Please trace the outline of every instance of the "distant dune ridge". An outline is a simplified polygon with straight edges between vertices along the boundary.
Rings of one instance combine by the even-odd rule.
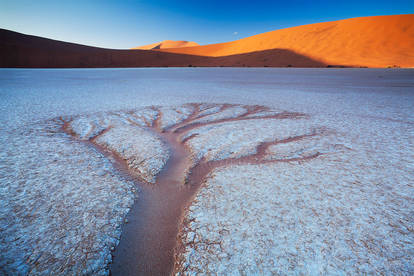
[[[168,40],[164,40],[164,41],[137,47],[131,48],[132,49],[139,49],[146,50],[159,49],[178,48],[187,47],[200,46],[198,43],[190,41],[178,41]]]
[[[259,67],[414,67],[414,14],[400,15],[364,17],[306,25],[278,30],[261,34],[230,42],[200,46],[194,42],[182,41],[165,41],[135,48],[136,50],[113,50],[86,46],[27,35],[0,29],[0,67],[45,67],[49,68],[60,67],[177,67],[200,66]]]

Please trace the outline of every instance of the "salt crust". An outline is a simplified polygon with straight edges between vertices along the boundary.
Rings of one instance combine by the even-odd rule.
[[[217,160],[221,160],[229,158],[236,158],[249,155],[256,153],[256,149],[258,145],[264,142],[268,142],[286,139],[292,137],[306,133],[314,133],[316,126],[311,125],[308,120],[300,119],[252,119],[248,120],[228,122],[209,125],[194,129],[187,133],[184,138],[196,135],[186,142],[192,153],[192,157],[195,162],[204,159],[208,161]],[[220,139],[215,139],[212,137],[220,137]]]
[[[197,119],[193,120],[192,123],[204,123],[221,120],[222,119],[233,118],[241,115],[247,112],[247,111],[244,107],[238,106],[234,106],[227,108],[222,111],[220,111],[220,106],[216,107],[213,107],[209,109],[203,111],[200,115],[203,115],[204,117]]]
[[[166,129],[179,123],[186,119],[193,111],[193,107],[190,105],[185,105],[181,106],[173,107],[166,106],[168,107],[160,107],[159,110],[162,114],[161,118],[160,116],[159,126],[161,130],[166,130]]]
[[[340,155],[328,155],[305,162],[285,162],[262,165],[243,165],[218,168],[212,172],[187,212],[183,241],[187,249],[181,256],[183,263],[178,275],[196,275],[200,274],[223,275],[272,275],[276,274],[335,275],[341,274],[358,275],[365,274],[410,275],[414,274],[414,266],[412,260],[414,242],[412,212],[413,201],[411,184],[407,180],[404,170],[384,171],[384,177],[379,177],[375,168],[366,166],[366,162],[352,151],[346,150]]]
[[[153,109],[146,108],[135,112],[117,112],[106,116],[103,114],[77,117],[70,121],[69,125],[74,134],[82,139],[86,140],[94,138],[94,142],[106,149],[115,153],[127,162],[128,166],[134,174],[143,180],[150,183],[155,183],[156,176],[165,165],[169,157],[169,149],[161,139],[153,131],[149,131],[147,127],[153,125],[154,121],[158,117],[158,112]],[[175,114],[173,120],[176,118]]]
[[[187,212],[183,243],[187,251],[179,257],[183,260],[182,270],[189,274],[205,273],[220,274],[281,274],[357,273],[413,274],[413,265],[408,256],[413,256],[412,213],[413,200],[408,167],[400,164],[400,152],[406,151],[395,146],[395,152],[381,151],[381,139],[349,142],[343,134],[327,133],[316,122],[303,119],[257,119],[213,124],[192,129],[183,138],[190,149],[194,161],[212,161],[245,156],[256,153],[257,146],[263,142],[281,141],[297,136],[306,135],[299,140],[277,143],[268,147],[264,159],[275,164],[243,165],[218,168],[211,174]],[[59,130],[61,124],[53,120],[43,124],[33,124],[24,131],[30,131],[30,142],[11,131],[1,135],[0,145],[4,147],[0,154],[2,192],[0,200],[8,207],[1,210],[2,251],[0,267],[9,274],[108,274],[107,267],[111,260],[110,250],[117,244],[120,233],[120,226],[135,197],[134,186],[115,172],[109,162],[99,153],[85,143],[75,142]],[[168,158],[168,150],[157,135],[146,129],[157,121],[162,131],[188,118],[192,111],[192,105],[170,107],[157,107],[121,112],[100,113],[64,118],[71,121],[70,128],[82,140],[90,140],[118,154],[144,180],[152,183]],[[223,106],[207,104],[203,109],[204,123],[238,116],[246,112],[245,108],[234,106],[214,115]],[[395,164],[392,170],[380,169],[390,167],[378,163],[378,158],[372,158],[374,151],[376,156],[387,156],[387,161]],[[285,163],[280,161],[310,156],[316,153],[322,153],[317,159]],[[151,151],[144,151],[136,145],[146,145]],[[372,137],[376,133],[367,133],[362,137]],[[272,111],[258,116],[268,116]]]
[[[129,211],[136,196],[134,184],[116,173],[107,159],[101,154],[86,144],[75,141],[60,131],[62,125],[49,121],[47,124],[35,124],[20,134],[18,129],[10,133],[3,132],[0,136],[0,184],[0,201],[3,205],[0,209],[0,274],[13,275],[23,275],[27,274],[44,275],[62,274],[69,275],[108,275],[107,267],[111,261],[111,251],[118,243],[124,218]],[[31,140],[25,139],[30,134]]]
[[[148,107],[130,111],[98,113],[76,116],[68,116],[44,122],[26,125],[24,129],[2,133],[0,144],[2,148],[0,156],[1,171],[0,176],[2,185],[0,199],[4,207],[0,209],[1,249],[0,272],[7,274],[36,274],[109,275],[108,267],[112,259],[111,252],[118,244],[123,220],[130,209],[136,196],[136,189],[134,184],[117,173],[108,159],[92,147],[92,142],[124,159],[132,171],[143,180],[152,183],[169,158],[169,149],[158,135],[148,129],[159,119],[161,128],[166,128],[182,121],[192,113],[192,106],[186,105],[176,107],[162,107],[163,116],[160,116],[159,107]],[[62,131],[64,121],[68,122],[67,130],[80,139],[77,141]],[[30,140],[25,139],[29,134]]]
[[[212,114],[216,113],[220,111],[222,107],[222,105],[201,105],[199,106],[200,112],[198,113],[198,117],[206,116]]]
[[[194,110],[193,104],[169,107],[149,107],[136,110],[99,113],[67,117],[30,125],[24,131],[29,133],[32,138],[28,144],[25,139],[13,139],[26,136],[24,133],[14,137],[12,132],[2,136],[1,146],[9,145],[2,151],[1,160],[4,171],[1,175],[4,184],[1,201],[8,207],[2,209],[1,222],[3,245],[13,249],[2,248],[3,256],[1,265],[7,274],[21,273],[48,274],[60,273],[67,274],[107,274],[111,258],[110,251],[117,245],[123,220],[132,205],[135,195],[135,186],[117,174],[107,158],[92,147],[92,143],[116,154],[124,160],[133,173],[145,181],[154,183],[157,175],[169,158],[169,149],[158,135],[148,127],[159,127],[164,130],[181,122],[190,116]],[[254,148],[261,142],[275,138],[274,132],[252,139],[259,120],[223,123],[198,128],[198,138],[189,139],[193,151],[209,160],[241,156],[254,152]],[[231,106],[221,112],[222,105],[208,104],[199,116],[204,116],[203,123],[240,116],[246,112],[245,107]],[[268,120],[259,126],[269,125],[261,129],[263,133],[275,128],[276,122]],[[68,130],[80,140],[75,140],[60,130],[66,120]],[[214,137],[228,136],[232,133],[234,139],[224,140],[224,144],[210,142],[221,140]],[[210,151],[215,150],[220,154],[204,156],[203,143]],[[227,149],[232,153],[221,150],[228,146],[228,142],[235,144]],[[296,134],[292,132],[277,137],[283,137]],[[18,168],[26,168],[26,174]],[[14,217],[8,217],[7,213],[13,213]]]
[[[128,166],[137,176],[150,183],[155,183],[156,176],[164,166],[168,160],[169,156],[169,149],[156,135],[151,132],[144,129],[129,125],[113,127],[96,139],[96,143],[112,151],[117,153],[126,161]]]

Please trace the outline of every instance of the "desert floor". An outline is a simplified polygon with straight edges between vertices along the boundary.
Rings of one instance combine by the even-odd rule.
[[[0,69],[0,273],[5,274],[94,274],[98,275],[155,274],[330,274],[414,274],[413,250],[414,236],[414,71],[410,69],[178,68],[151,69]]]

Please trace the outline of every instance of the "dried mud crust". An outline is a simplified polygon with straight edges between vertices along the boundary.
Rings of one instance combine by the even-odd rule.
[[[412,253],[413,229],[411,220],[412,208],[409,185],[383,182],[379,179],[372,181],[376,175],[369,169],[351,152],[345,149],[341,156],[327,155],[304,162],[286,162],[262,164],[233,165],[214,169],[205,180],[203,186],[187,210],[179,236],[182,246],[178,252],[176,271],[178,275],[213,274],[334,274],[388,274],[409,275],[413,273]],[[353,157],[350,163],[348,154]]]
[[[304,134],[284,130],[281,134],[281,128],[286,128],[285,124],[277,125],[284,119],[291,121],[297,121],[305,127],[306,123],[306,115],[300,113],[272,110],[263,106],[248,106],[224,104],[188,104],[183,106],[167,107],[151,107],[138,110],[87,115],[72,118],[64,121],[64,131],[82,140],[89,141],[98,148],[114,155],[119,160],[123,160],[134,176],[145,183],[155,183],[157,175],[167,163],[170,154],[168,146],[162,136],[168,134],[173,136],[191,152],[192,167],[201,166],[210,161],[226,160],[230,162],[268,162],[281,161],[270,158],[264,158],[272,152],[266,150],[271,146],[294,140],[300,140],[307,136],[314,136],[322,133],[321,129],[307,129],[308,133]],[[320,154],[316,152],[309,156],[294,157],[295,159],[315,157]]]
[[[188,153],[182,184],[193,187],[193,192],[189,193],[182,206],[187,207],[192,202],[199,187],[211,177],[211,173],[220,168],[233,167],[237,165],[253,165],[306,162],[325,154],[329,154],[335,151],[335,145],[330,144],[327,137],[333,134],[323,127],[311,125],[306,114],[271,109],[264,106],[252,106],[228,104],[205,104],[194,103],[178,106],[155,106],[134,110],[86,115],[70,118],[63,118],[65,131],[78,139],[86,141],[108,156],[138,181],[157,186],[157,175],[166,165],[172,152],[167,143],[168,139],[175,139]],[[188,266],[185,253],[193,246],[188,241],[188,208],[187,213],[178,218],[176,223],[181,225],[175,251],[173,273],[184,272]],[[284,148],[281,155],[280,147]],[[181,188],[177,187],[178,194]]]
[[[382,172],[383,178],[378,176],[378,165],[370,159],[369,152],[357,148],[359,144],[349,144],[344,136],[313,122],[306,114],[249,105],[192,103],[178,106],[155,106],[137,109],[58,118],[32,128],[34,139],[28,144],[13,141],[26,155],[17,160],[38,160],[32,156],[42,155],[45,162],[31,165],[51,179],[46,179],[13,171],[14,166],[8,166],[0,176],[10,180],[12,174],[22,174],[22,181],[6,186],[16,190],[16,198],[2,198],[8,205],[4,212],[12,212],[17,215],[1,225],[8,238],[2,243],[15,248],[2,257],[1,272],[47,274],[109,274],[114,249],[118,244],[125,218],[133,203],[137,188],[150,187],[146,192],[154,193],[173,178],[174,183],[152,198],[163,201],[163,205],[152,204],[160,218],[173,214],[167,236],[153,235],[157,243],[172,245],[168,250],[151,248],[151,257],[161,253],[169,264],[163,271],[175,274],[320,274],[410,274],[414,272],[411,256],[414,241],[412,219],[412,188],[404,180],[405,168]],[[7,148],[1,158],[15,154]],[[70,256],[63,254],[62,248],[70,249]],[[154,231],[152,227],[145,226],[143,231]],[[386,179],[401,179],[393,184]],[[169,193],[169,200],[164,200],[165,192]],[[151,218],[151,210],[147,210],[146,216]],[[53,239],[65,235],[64,240]],[[29,183],[32,191],[26,190]],[[158,226],[164,227],[161,219]]]
[[[111,248],[115,247],[121,234],[121,226],[136,197],[136,189],[133,183],[116,172],[106,158],[90,146],[77,142],[62,132],[62,123],[59,119],[32,124],[23,130],[17,129],[9,135],[2,133],[0,137],[1,152],[0,157],[1,168],[0,179],[1,186],[0,201],[4,204],[0,210],[0,275],[107,275],[111,257]],[[19,137],[31,137],[31,139],[23,139]]]
[[[204,125],[196,123],[177,128],[177,132],[185,132],[183,140],[190,149],[194,165],[188,176],[202,182],[202,186],[186,209],[179,234],[175,269],[174,273],[180,275],[210,274],[215,275],[240,274],[387,274],[412,275],[414,269],[412,245],[414,241],[412,217],[412,186],[404,180],[407,172],[403,168],[397,167],[390,171],[382,171],[378,176],[378,166],[371,158],[369,151],[357,151],[338,134],[319,126],[311,126],[303,114],[284,112],[271,115],[266,111],[258,121],[253,114],[243,115]],[[394,179],[399,174],[402,181],[390,183],[388,179]]]

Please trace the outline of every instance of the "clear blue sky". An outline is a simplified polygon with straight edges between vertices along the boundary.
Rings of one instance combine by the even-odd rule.
[[[0,28],[66,41],[108,48],[128,48],[168,39],[175,40],[189,40],[204,44],[231,41],[256,34],[283,28],[313,23],[363,16],[402,14],[414,13],[414,0],[364,1],[320,0],[308,1],[296,0],[278,1],[242,0],[234,1],[198,0],[191,1],[127,0],[0,0]]]

